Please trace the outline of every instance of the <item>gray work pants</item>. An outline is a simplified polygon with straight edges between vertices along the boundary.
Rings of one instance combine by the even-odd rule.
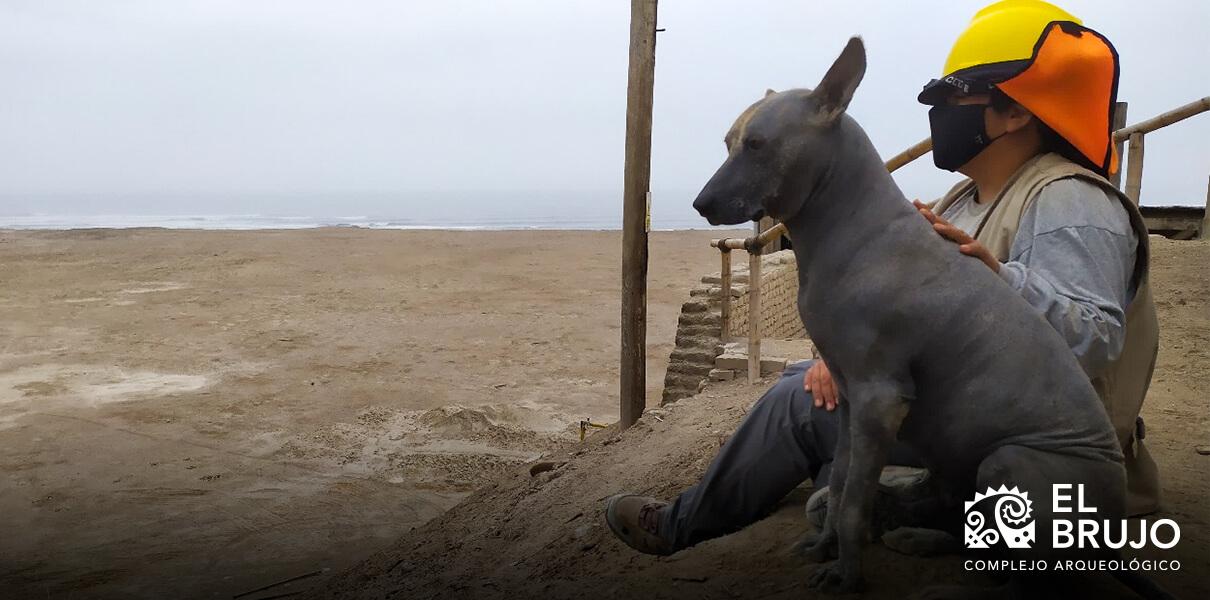
[[[680,494],[661,514],[660,531],[678,551],[706,540],[732,533],[766,516],[786,494],[810,477],[817,488],[827,485],[838,437],[839,421],[837,413],[814,407],[812,395],[803,389],[804,374],[814,360],[789,365],[775,385],[755,404],[712,462],[701,481]],[[913,451],[900,443],[893,446],[889,464],[919,466],[920,462]]]

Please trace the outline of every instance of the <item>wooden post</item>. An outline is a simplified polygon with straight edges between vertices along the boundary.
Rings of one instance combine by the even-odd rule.
[[[1125,127],[1127,119],[1128,103],[1124,102],[1117,102],[1115,106],[1115,111],[1113,117],[1112,131],[1116,131]],[[1124,142],[1119,140],[1115,144],[1116,151],[1119,158],[1119,169],[1110,175],[1110,182],[1119,189],[1121,189],[1122,167],[1126,158],[1124,152]]]
[[[647,211],[647,195],[649,191],[657,9],[657,0],[632,0],[625,145],[622,274],[620,394],[620,426],[624,429],[635,423],[645,409],[646,375],[645,371],[648,250]]]
[[[1210,180],[1208,180],[1206,206],[1201,224],[1200,239],[1210,239]]]
[[[1144,148],[1144,132],[1135,132],[1129,136],[1129,156],[1127,170],[1125,194],[1138,206],[1140,201],[1143,170]]]
[[[750,255],[749,282],[749,307],[748,317],[749,321],[748,360],[748,383],[754,383],[760,378],[760,362],[761,332],[760,326],[761,294],[760,286],[761,270],[761,254],[755,252]]]
[[[721,294],[721,330],[720,339],[722,343],[730,342],[731,302],[732,279],[731,270],[731,249],[724,247],[720,248],[721,260],[720,280]]]
[[[760,377],[760,354],[761,332],[760,328],[761,312],[761,276],[762,256],[760,247],[755,247],[750,250],[748,318],[749,322],[748,345],[748,384],[755,383]],[[754,235],[759,235],[759,223],[754,225],[755,231]]]
[[[761,248],[761,253],[764,254],[775,252],[781,249],[781,236],[777,235]],[[757,235],[771,229],[777,225],[776,221],[770,217],[765,217],[759,220],[757,228]]]

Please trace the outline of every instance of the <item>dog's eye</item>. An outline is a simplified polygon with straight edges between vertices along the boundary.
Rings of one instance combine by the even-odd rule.
[[[761,138],[753,137],[744,139],[744,145],[746,149],[751,150],[758,150],[765,145],[765,140]]]

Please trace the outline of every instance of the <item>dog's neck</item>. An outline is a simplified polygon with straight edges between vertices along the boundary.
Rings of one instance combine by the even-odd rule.
[[[836,142],[826,158],[827,164],[810,190],[798,213],[785,221],[799,266],[800,278],[805,278],[811,261],[822,256],[847,256],[873,237],[880,235],[893,220],[914,211],[891,177],[868,137],[856,122],[847,117],[837,124]]]

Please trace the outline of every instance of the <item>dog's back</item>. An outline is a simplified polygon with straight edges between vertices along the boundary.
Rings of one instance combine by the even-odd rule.
[[[830,276],[825,261],[815,261],[805,294],[800,300],[800,311],[823,355],[837,352],[836,363],[876,369],[908,369],[916,390],[899,437],[919,449],[942,472],[971,473],[986,456],[1001,446],[1014,445],[1108,461],[1122,460],[1114,431],[1093,387],[1060,335],[1021,297],[978,260],[959,254],[956,245],[941,239],[909,204],[887,221],[868,224],[878,232],[858,255],[845,257],[842,268],[856,275]],[[870,323],[875,329],[869,347],[853,347],[849,330],[838,340],[826,339],[840,332],[834,324]],[[900,365],[878,363],[896,360]]]

